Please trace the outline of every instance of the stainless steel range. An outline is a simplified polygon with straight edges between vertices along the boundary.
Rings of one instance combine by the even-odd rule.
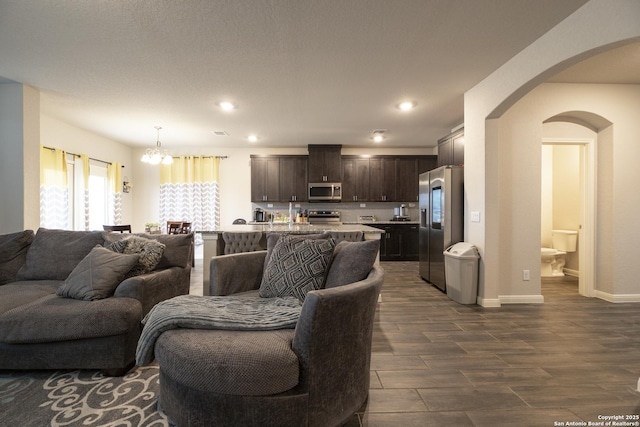
[[[341,224],[341,219],[339,211],[318,210],[308,211],[308,222],[311,224],[330,224],[337,225]]]

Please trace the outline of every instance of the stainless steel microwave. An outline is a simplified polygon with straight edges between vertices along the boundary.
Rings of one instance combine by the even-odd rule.
[[[342,192],[341,183],[337,182],[321,182],[317,183],[308,183],[308,200],[311,202],[341,202]]]

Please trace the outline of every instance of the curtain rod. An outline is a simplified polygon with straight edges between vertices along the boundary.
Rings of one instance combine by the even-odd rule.
[[[107,164],[111,165],[113,163],[111,162],[105,161],[98,159],[90,157],[89,156],[89,160],[91,160]],[[77,154],[70,152],[65,151],[65,154],[67,154],[71,155],[75,157],[82,157],[78,154]],[[57,150],[56,149],[51,147],[43,146],[43,148],[52,150],[53,151]],[[126,166],[122,165],[120,166],[123,168]]]

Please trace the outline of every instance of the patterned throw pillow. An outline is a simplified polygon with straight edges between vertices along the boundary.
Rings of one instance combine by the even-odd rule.
[[[335,246],[333,239],[304,240],[294,236],[283,236],[276,244],[264,272],[259,292],[260,296],[266,298],[294,296],[303,302],[308,291],[322,288]]]
[[[151,272],[158,264],[163,254],[165,245],[155,240],[145,238],[137,236],[131,236],[111,243],[106,248],[116,252],[126,254],[135,254],[139,255],[139,259],[137,265],[133,267],[126,277],[131,277]]]

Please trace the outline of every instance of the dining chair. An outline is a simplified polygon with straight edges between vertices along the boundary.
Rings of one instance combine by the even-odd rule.
[[[126,232],[131,233],[131,225],[103,225],[104,232],[105,231],[118,232],[122,233]]]
[[[167,233],[170,234],[180,234],[180,231],[182,227],[182,222],[174,221],[167,221]]]

